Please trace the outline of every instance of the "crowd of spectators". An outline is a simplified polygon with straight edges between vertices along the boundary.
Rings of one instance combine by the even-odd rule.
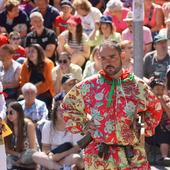
[[[0,0],[0,85],[3,89],[0,93],[0,97],[3,97],[3,103],[0,103],[0,118],[3,118],[11,129],[13,134],[5,138],[5,142],[7,158],[7,166],[9,170],[15,167],[34,168],[38,168],[58,169],[62,168],[69,169],[83,169],[83,152],[73,145],[83,136],[71,134],[65,130],[65,124],[62,115],[62,110],[60,104],[65,95],[76,83],[95,74],[101,70],[101,59],[98,53],[99,47],[103,42],[112,41],[119,44],[121,49],[122,67],[133,73],[134,58],[133,53],[133,35],[134,30],[132,4],[132,0]],[[156,131],[154,143],[160,146],[161,157],[158,162],[167,160],[170,141],[170,79],[170,40],[170,0],[144,0],[143,45],[144,54],[143,59],[144,80],[148,83],[155,94],[160,99],[164,112],[162,120]],[[68,144],[64,147],[70,147],[67,151],[60,153],[53,152],[57,146],[64,144]],[[151,139],[146,139],[149,144],[154,141]]]

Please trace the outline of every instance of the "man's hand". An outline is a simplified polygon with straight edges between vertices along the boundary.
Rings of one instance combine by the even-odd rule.
[[[97,127],[94,122],[95,121],[88,121],[90,122],[86,122],[88,123],[86,124],[83,132],[86,134],[89,132],[92,133],[97,129]]]

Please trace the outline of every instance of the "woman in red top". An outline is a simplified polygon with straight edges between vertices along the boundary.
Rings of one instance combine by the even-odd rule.
[[[17,62],[22,62],[24,61],[26,56],[26,52],[24,48],[19,44],[21,44],[21,40],[20,33],[18,32],[14,32],[16,31],[12,32],[9,34],[9,42],[14,49],[15,50],[15,54],[13,55],[13,59],[19,61]]]

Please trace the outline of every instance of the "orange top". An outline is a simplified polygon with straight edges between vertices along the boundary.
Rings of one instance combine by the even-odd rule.
[[[37,85],[36,84],[37,90],[38,95],[43,93],[49,90],[52,96],[56,95],[55,94],[54,90],[54,86],[52,78],[52,70],[54,66],[53,62],[50,59],[46,58],[45,61],[45,66],[43,71],[43,75],[45,79],[46,80],[41,83]],[[28,63],[29,62],[25,61],[22,66],[20,77],[20,82],[21,88],[25,83],[29,82],[31,74],[31,73],[28,69]]]

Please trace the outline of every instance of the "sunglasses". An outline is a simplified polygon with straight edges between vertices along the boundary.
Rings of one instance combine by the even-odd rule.
[[[20,40],[22,38],[18,37],[14,37],[10,39],[14,40]]]
[[[65,60],[59,60],[58,63],[61,64],[65,64],[69,61]]]

